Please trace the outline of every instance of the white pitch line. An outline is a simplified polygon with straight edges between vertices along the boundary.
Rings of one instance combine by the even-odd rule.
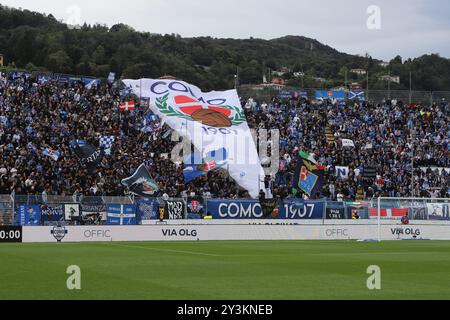
[[[186,254],[198,255],[216,257],[223,257],[220,255],[210,254],[198,252],[188,251],[175,250],[147,247],[136,246],[128,245],[114,244],[110,244],[108,245],[116,246],[133,248],[140,249],[151,250],[165,252],[181,253]]]
[[[313,255],[318,256],[318,255],[323,256],[336,256],[361,255],[411,255],[415,255],[422,254],[426,255],[431,254],[436,254],[440,252],[415,252],[411,251],[409,252],[359,252],[339,253],[309,253],[309,255]]]

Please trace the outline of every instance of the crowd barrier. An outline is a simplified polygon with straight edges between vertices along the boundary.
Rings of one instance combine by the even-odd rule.
[[[355,203],[320,200],[286,199],[278,203],[274,202],[243,199],[204,199],[199,197],[166,199],[154,198],[145,199],[129,197],[54,197],[2,196],[0,200],[15,222],[8,226],[0,226],[0,242],[73,242],[96,241],[104,242],[127,241],[193,241],[216,240],[409,240],[417,239],[430,240],[450,240],[450,217],[448,217],[448,203],[426,203],[414,205],[410,209],[396,208],[401,202],[392,200],[385,203],[386,208],[380,208],[382,219],[379,226],[376,202],[367,202]],[[409,225],[401,224],[400,217],[406,213],[414,213]],[[439,212],[437,205],[442,206],[442,215],[431,216],[427,211]]]
[[[360,89],[362,90],[354,90],[359,93],[363,93],[364,100],[374,102],[379,102],[385,100],[393,99],[407,103],[430,105],[434,103],[439,103],[450,100],[450,91],[421,91],[399,90],[374,90]],[[251,97],[259,101],[263,101],[267,102],[271,101],[274,97],[278,97],[282,99],[290,99],[294,97],[302,97],[311,100],[315,100],[317,91],[323,91],[325,88],[308,88],[288,87],[286,86],[281,88],[267,87],[263,87],[251,85],[241,85],[238,89],[239,95],[243,97]],[[346,101],[351,101],[355,96],[345,92],[344,97]]]
[[[333,202],[325,199],[319,200],[308,200],[289,198],[277,202],[272,200],[263,201],[248,199],[207,199],[199,197],[161,199],[157,198],[111,197],[55,196],[51,197],[33,196],[0,196],[0,225],[42,226],[59,224],[72,225],[143,225],[150,224],[154,221],[175,221],[208,219],[221,221],[230,220],[271,220],[275,221],[290,220],[322,221],[337,220],[364,220],[377,219],[379,213],[382,219],[399,220],[408,213],[411,220],[435,220],[450,221],[450,203],[446,202],[435,202],[400,200],[384,200],[379,211],[376,200],[369,202]]]
[[[162,225],[158,224],[145,226],[62,226],[16,227],[21,229],[21,238],[14,242],[48,243],[53,242],[96,242],[159,241],[227,241],[252,240],[256,241],[267,240],[357,240],[376,241],[378,228],[375,224],[360,224],[320,225],[302,224],[298,225],[272,224],[253,224],[219,225],[215,224],[205,225]],[[380,240],[450,240],[449,225],[444,224],[424,225],[413,225],[405,226],[392,223],[386,225],[382,225],[380,231]]]
[[[356,216],[360,219],[369,219],[370,208],[367,202],[360,203],[334,202],[323,200],[286,199],[277,203],[270,200],[264,202],[248,199],[205,199],[201,197],[160,199],[156,198],[110,197],[56,196],[50,197],[17,195],[13,197],[5,196],[2,203],[4,208],[8,208],[9,222],[2,225],[20,225],[25,226],[54,225],[60,223],[71,225],[144,225],[158,220],[172,221],[211,219],[216,220],[254,220],[268,219],[273,220],[346,220],[352,219]],[[160,203],[164,204],[162,209]]]

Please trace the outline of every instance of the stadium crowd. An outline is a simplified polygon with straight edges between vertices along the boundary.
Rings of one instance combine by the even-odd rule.
[[[415,196],[432,197],[449,197],[450,177],[447,171],[434,171],[428,168],[425,173],[421,167],[439,167],[450,168],[450,105],[446,102],[431,106],[407,105],[399,101],[391,100],[383,101],[375,105],[363,102],[339,103],[328,100],[312,103],[307,100],[284,102],[274,98],[270,104],[252,102],[246,106],[252,110],[249,123],[263,127],[279,129],[282,133],[281,145],[282,149],[281,169],[276,178],[275,185],[288,185],[291,180],[290,173],[295,171],[295,160],[297,151],[301,149],[316,154],[316,159],[326,167],[326,183],[321,195],[336,200],[338,196],[353,200],[357,197],[358,188],[369,199],[375,196],[406,197]],[[345,180],[337,179],[336,166],[349,167],[349,178]],[[364,170],[368,167],[376,168],[376,178],[366,178]],[[344,146],[341,139],[351,139],[356,147]],[[333,141],[329,141],[326,136],[326,127],[334,134]],[[414,165],[414,190],[411,181],[412,165]]]
[[[224,171],[211,172],[186,186],[183,177],[183,165],[171,163],[170,154],[177,143],[170,140],[170,128],[156,121],[145,121],[147,108],[138,103],[136,111],[120,112],[119,105],[125,99],[118,87],[106,84],[90,87],[77,82],[61,83],[54,81],[39,83],[34,78],[3,75],[0,79],[0,150],[2,157],[0,164],[0,194],[24,194],[71,195],[76,194],[121,196],[128,192],[121,184],[121,180],[129,176],[145,161],[161,192],[175,198],[193,194],[209,197],[233,198],[248,197],[247,191],[241,190]],[[302,150],[316,154],[317,160],[326,167],[326,182],[321,195],[333,200],[342,199],[355,200],[359,191],[369,199],[378,195],[412,197],[411,167],[414,162],[414,195],[449,197],[450,177],[445,170],[440,173],[429,170],[425,172],[419,167],[450,167],[450,106],[446,101],[430,106],[410,106],[398,101],[381,101],[377,104],[357,103],[338,104],[331,101],[313,102],[306,100],[281,100],[274,98],[268,103],[254,101],[248,97],[241,100],[251,129],[280,129],[280,168],[278,173],[266,182],[272,194],[282,197],[292,197],[292,176],[295,171],[298,151]],[[97,147],[103,136],[115,136],[111,154],[104,157],[95,174],[90,174],[69,147],[71,141],[81,139]],[[348,180],[337,180],[335,166],[346,166],[350,168]],[[364,170],[369,166],[376,168],[377,178],[365,179]],[[57,160],[43,154],[48,147],[61,153]],[[343,147],[340,139],[354,140],[355,148]],[[326,127],[334,134],[334,141],[330,142],[326,135]]]

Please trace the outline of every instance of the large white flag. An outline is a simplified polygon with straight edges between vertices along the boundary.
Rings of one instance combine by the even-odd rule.
[[[226,165],[222,167],[228,170],[231,177],[243,188],[247,190],[252,198],[257,198],[260,189],[264,187],[264,173],[258,155],[257,150],[236,90],[232,90],[220,92],[216,91],[204,93],[197,87],[182,81],[174,80],[164,80],[143,79],[139,80],[124,80],[125,85],[129,87],[133,93],[143,98],[150,98],[150,109],[183,137],[187,137],[204,156],[212,152],[225,149],[226,155]]]

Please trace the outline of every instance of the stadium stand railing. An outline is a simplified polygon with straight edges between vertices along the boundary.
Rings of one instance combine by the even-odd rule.
[[[44,206],[53,207],[76,204],[85,205],[137,205],[143,201],[153,201],[156,203],[159,198],[152,198],[144,199],[137,197],[130,196],[122,197],[94,196],[72,195],[73,196],[28,195],[0,195],[0,225],[10,225],[19,224],[19,211],[24,208],[35,206]],[[342,216],[336,219],[344,220],[347,219],[355,219],[355,212],[358,219],[370,219],[369,211],[371,206],[369,202],[362,201],[360,202],[339,202],[329,201],[326,199],[322,199],[324,204],[323,211],[314,220],[325,223],[326,220],[333,219],[329,215],[331,211],[329,209],[337,210]],[[226,199],[204,198],[202,203],[204,210],[202,215],[188,213],[189,202],[189,198],[170,198],[165,200],[171,201],[176,204],[182,202],[184,203],[183,209],[184,219],[201,219],[209,213],[208,202],[221,200],[230,203],[240,203],[250,199]],[[286,203],[280,202],[279,209]],[[293,199],[289,198],[288,200],[295,200],[304,201],[301,199]],[[257,202],[259,200],[252,200]]]
[[[442,101],[444,99],[448,101],[450,100],[450,91],[420,91],[398,90],[370,90],[365,89],[357,91],[363,91],[367,100],[372,102],[376,101],[380,101],[388,99],[394,99],[417,104],[431,104]],[[330,88],[309,88],[287,87],[279,88],[267,86],[246,85],[240,85],[238,88],[239,95],[243,97],[251,97],[258,100],[263,100],[270,101],[274,96],[279,96],[281,92],[294,91],[306,93],[308,99],[315,100],[315,95],[317,90],[327,90]],[[60,78],[81,80],[82,79],[97,79],[103,82],[107,80],[106,78],[81,75],[61,74],[57,73],[34,71],[32,72],[24,70],[13,69],[5,67],[1,67],[0,72],[8,74],[14,73],[19,74],[27,74],[33,76],[47,76],[54,80],[59,80]],[[349,100],[349,95],[346,95],[346,100]]]
[[[385,100],[394,99],[408,103],[423,104],[430,104],[437,103],[443,100],[450,101],[450,91],[420,91],[398,90],[370,90],[358,90],[364,92],[366,99],[371,102],[377,102]],[[253,85],[241,85],[238,90],[240,96],[246,98],[251,97],[257,100],[269,102],[274,97],[278,97],[283,92],[300,92],[304,95],[306,92],[306,97],[311,100],[315,100],[316,91],[321,90],[327,90],[323,88],[307,88],[285,87],[281,89],[280,88],[266,87],[257,87]],[[346,95],[346,100],[349,101],[349,95]]]
[[[313,217],[293,218],[286,220],[313,220],[317,223],[327,224],[328,220],[361,220],[376,223],[380,212],[382,220],[400,220],[405,214],[409,214],[409,219],[418,221],[433,220],[433,213],[427,214],[429,210],[437,210],[437,219],[442,210],[442,220],[449,220],[449,207],[450,199],[442,199],[438,201],[426,198],[385,198],[379,203],[377,198],[368,201],[344,202],[331,201],[327,199],[315,200],[324,204],[321,212]],[[143,202],[147,203],[152,202],[156,206],[161,198],[142,198],[130,196],[125,197],[89,196],[76,195],[70,196],[15,195],[0,195],[0,225],[9,225],[20,224],[19,214],[20,208],[31,206],[44,206],[53,207],[76,204],[83,205],[102,205],[105,211],[107,205],[135,205],[136,215],[138,206]],[[236,209],[243,201],[248,203],[249,199],[227,199],[205,198],[201,204],[205,209],[201,215],[189,213],[187,209],[191,206],[189,198],[166,198],[165,201],[171,201],[175,206],[183,201],[183,218],[172,218],[176,220],[183,220],[202,219],[209,214],[208,202],[215,201],[217,206],[217,201],[221,201],[225,204],[232,204]],[[286,207],[292,205],[291,200],[297,200],[301,203],[302,199],[287,198],[286,201],[280,202],[278,208]],[[156,215],[150,220],[158,220],[160,216]],[[232,220],[236,218],[223,218],[223,220]],[[212,214],[214,218],[218,216],[217,212]],[[279,219],[273,217],[269,217],[265,219]],[[256,218],[245,218],[252,220],[259,220]],[[307,202],[303,202],[305,206],[309,206]],[[177,212],[181,213],[181,209],[177,208]],[[246,215],[249,215],[245,207]],[[295,206],[294,211],[299,209]],[[251,200],[257,202],[259,200]]]
[[[14,195],[14,202],[16,206],[20,204],[32,205],[35,204],[58,204],[77,203],[81,204],[88,203],[120,204],[133,204],[134,202],[133,197],[124,197],[102,196],[86,196],[82,195],[62,196],[58,196],[50,195],[46,196],[40,195]]]
[[[12,195],[0,195],[0,225],[13,225],[14,223],[14,212],[13,208],[14,206],[13,197],[10,196]]]

